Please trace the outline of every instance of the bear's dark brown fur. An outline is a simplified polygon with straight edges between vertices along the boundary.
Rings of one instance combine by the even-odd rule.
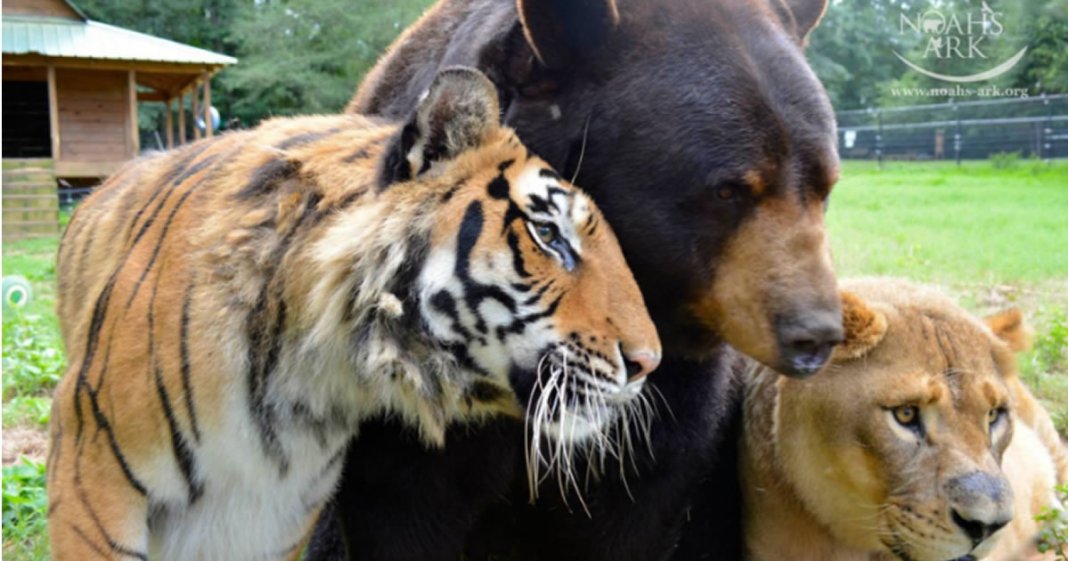
[[[590,517],[572,493],[566,503],[554,493],[557,483],[547,480],[535,507],[528,506],[522,460],[522,427],[508,422],[451,430],[443,451],[426,451],[388,421],[366,430],[350,452],[336,510],[352,560],[456,559],[464,548],[473,560],[506,550],[523,559],[625,560],[731,558],[738,556],[738,505],[732,433],[736,404],[731,366],[722,351],[726,342],[782,372],[805,376],[820,366],[841,334],[840,309],[824,231],[823,212],[838,171],[834,118],[824,91],[805,62],[800,47],[826,7],[824,0],[442,0],[396,42],[369,76],[349,107],[352,111],[389,116],[407,114],[439,67],[462,63],[483,69],[498,86],[505,119],[531,148],[591,193],[615,228],[663,339],[666,360],[650,380],[663,397],[649,452],[637,447],[624,482],[616,467],[590,482],[584,494]],[[313,560],[330,544],[322,531],[313,546]]]

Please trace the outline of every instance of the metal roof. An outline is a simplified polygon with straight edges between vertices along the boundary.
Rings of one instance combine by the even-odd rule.
[[[115,60],[208,65],[229,65],[237,62],[236,58],[172,41],[90,20],[80,21],[34,16],[4,16],[2,23],[2,51],[4,55],[35,54],[52,57]]]

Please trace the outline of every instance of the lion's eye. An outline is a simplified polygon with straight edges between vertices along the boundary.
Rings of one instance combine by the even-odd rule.
[[[988,426],[992,428],[996,426],[1004,417],[1008,413],[1005,409],[1001,407],[992,409],[988,412],[987,417]]]
[[[895,420],[904,427],[911,428],[917,427],[919,422],[919,412],[917,407],[913,405],[907,405],[894,408],[893,412]]]

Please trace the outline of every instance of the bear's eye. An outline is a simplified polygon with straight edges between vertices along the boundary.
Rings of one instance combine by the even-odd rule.
[[[907,405],[905,406],[900,406],[893,409],[893,414],[896,421],[901,425],[907,428],[913,429],[918,428],[919,422],[919,413],[918,408],[914,405]]]
[[[737,190],[735,186],[729,185],[724,185],[718,187],[716,191],[717,196],[720,200],[727,201],[734,199],[737,195]]]

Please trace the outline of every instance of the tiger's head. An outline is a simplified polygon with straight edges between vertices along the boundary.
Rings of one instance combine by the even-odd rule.
[[[646,375],[657,367],[662,352],[658,336],[613,232],[591,199],[556,173],[546,162],[529,152],[511,129],[500,126],[496,89],[484,75],[468,68],[442,70],[408,122],[386,141],[379,161],[376,199],[380,205],[352,211],[352,218],[341,217],[319,247],[333,255],[378,253],[371,278],[379,278],[384,289],[369,316],[374,332],[382,334],[376,355],[402,363],[422,411],[416,416],[425,439],[433,443],[444,437],[444,425],[451,421],[503,412],[525,417],[537,441],[543,434],[566,445],[595,442],[630,411],[649,409],[640,397]],[[460,395],[454,411],[436,411],[432,405],[447,394]],[[384,215],[369,234],[362,219],[369,213]],[[418,341],[395,337],[403,328],[420,334]],[[400,347],[429,348],[428,352],[417,356]],[[375,336],[360,335],[363,349]]]

